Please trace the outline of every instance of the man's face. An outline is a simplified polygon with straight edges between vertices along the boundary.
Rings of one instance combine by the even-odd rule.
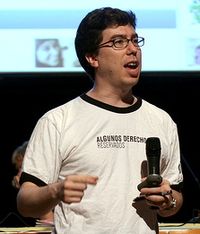
[[[101,77],[108,82],[112,82],[112,85],[124,87],[131,87],[135,85],[138,81],[140,75],[141,69],[141,49],[135,43],[134,45],[130,40],[125,48],[115,48],[114,46],[110,47],[105,47],[99,48],[99,52],[96,58],[96,62],[94,67],[96,68],[96,78]],[[105,29],[102,34],[103,38],[101,44],[102,44],[110,40],[123,38],[132,39],[138,37],[134,29],[131,25],[124,25],[126,26],[121,26],[109,28]],[[111,45],[114,43],[110,42],[105,45]]]

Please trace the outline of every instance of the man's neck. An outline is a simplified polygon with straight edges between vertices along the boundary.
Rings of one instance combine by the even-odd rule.
[[[92,98],[110,105],[118,107],[127,107],[133,105],[137,100],[137,98],[133,96],[132,92],[130,92],[125,95],[120,95],[113,92],[106,92],[106,90],[99,92],[95,89],[94,88],[87,92],[87,95],[91,97]]]

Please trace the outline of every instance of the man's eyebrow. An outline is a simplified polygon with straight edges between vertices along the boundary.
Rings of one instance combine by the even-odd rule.
[[[127,38],[127,35],[125,34],[115,34],[111,36],[110,40],[117,38]],[[135,38],[138,37],[138,34],[136,33],[132,35],[131,38]]]

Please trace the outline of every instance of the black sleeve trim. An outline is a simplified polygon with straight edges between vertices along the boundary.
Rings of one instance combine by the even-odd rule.
[[[172,184],[170,187],[174,190],[179,191],[177,192],[181,192],[183,188],[183,182],[182,182],[178,184]]]
[[[41,187],[46,185],[46,183],[38,178],[32,175],[25,172],[22,172],[19,183],[20,183],[21,186],[24,182],[31,182]]]

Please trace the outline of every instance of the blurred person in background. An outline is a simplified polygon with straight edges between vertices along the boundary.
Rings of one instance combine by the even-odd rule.
[[[17,174],[13,176],[12,182],[12,186],[17,189],[21,188],[20,187],[19,181],[21,176],[22,170],[22,166],[24,158],[24,157],[28,143],[28,141],[25,141],[14,150],[11,159],[11,161],[15,168],[17,172]],[[54,220],[53,216],[53,212],[51,211],[50,211],[45,214],[41,216],[37,219],[36,220],[36,225],[53,225],[53,220]]]

